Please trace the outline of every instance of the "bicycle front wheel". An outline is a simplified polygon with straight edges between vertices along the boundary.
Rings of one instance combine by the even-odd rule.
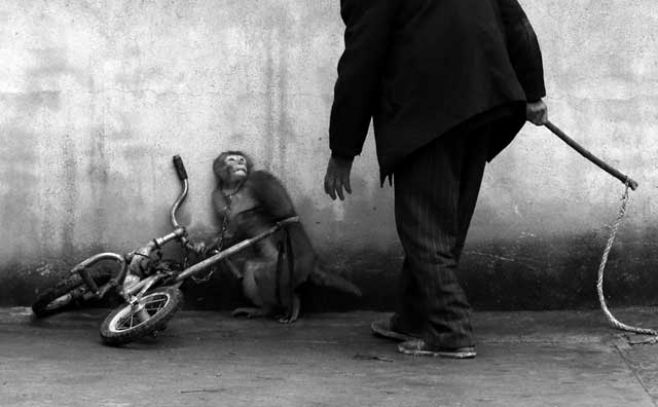
[[[114,346],[122,345],[139,339],[152,333],[163,329],[183,303],[183,294],[177,287],[161,287],[144,294],[136,304],[124,304],[110,313],[103,322],[100,329],[100,334],[104,344]]]

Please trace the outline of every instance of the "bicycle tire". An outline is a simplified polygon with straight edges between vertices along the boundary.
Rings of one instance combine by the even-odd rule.
[[[79,274],[72,274],[60,280],[55,286],[47,289],[38,295],[36,300],[31,307],[34,315],[38,318],[44,318],[67,310],[73,307],[89,289],[85,285],[83,280]],[[104,284],[111,278],[111,274],[96,270],[90,272],[91,277],[100,285]]]
[[[111,346],[120,346],[135,341],[156,331],[163,330],[167,323],[182,306],[183,302],[183,295],[180,289],[173,287],[161,287],[144,294],[139,302],[139,306],[144,306],[143,310],[149,314],[148,319],[139,321],[135,317],[140,310],[136,309],[133,305],[126,303],[112,311],[104,320],[100,328],[100,335],[104,344]]]

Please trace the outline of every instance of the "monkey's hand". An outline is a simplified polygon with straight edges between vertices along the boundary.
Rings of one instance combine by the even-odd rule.
[[[206,244],[203,242],[197,242],[193,244],[191,249],[196,253],[200,255],[206,254],[205,253],[207,249]]]
[[[332,156],[329,160],[324,181],[324,190],[334,201],[337,195],[341,201],[345,199],[343,188],[347,193],[351,194],[350,176],[353,160],[353,158],[345,158]]]

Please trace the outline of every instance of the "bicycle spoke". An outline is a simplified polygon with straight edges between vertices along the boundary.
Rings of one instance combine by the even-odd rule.
[[[168,296],[160,294],[155,294],[150,296],[148,295],[143,299],[141,301],[143,308],[142,310],[146,312],[150,318],[163,308],[164,308],[169,300]],[[139,311],[130,310],[125,316],[117,321],[116,328],[118,331],[129,330],[136,327],[144,322],[143,318],[137,318]]]

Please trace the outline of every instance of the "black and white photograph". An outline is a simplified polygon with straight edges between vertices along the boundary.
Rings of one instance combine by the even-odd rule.
[[[582,407],[658,407],[658,1],[644,0],[0,0],[0,272],[0,407]]]

